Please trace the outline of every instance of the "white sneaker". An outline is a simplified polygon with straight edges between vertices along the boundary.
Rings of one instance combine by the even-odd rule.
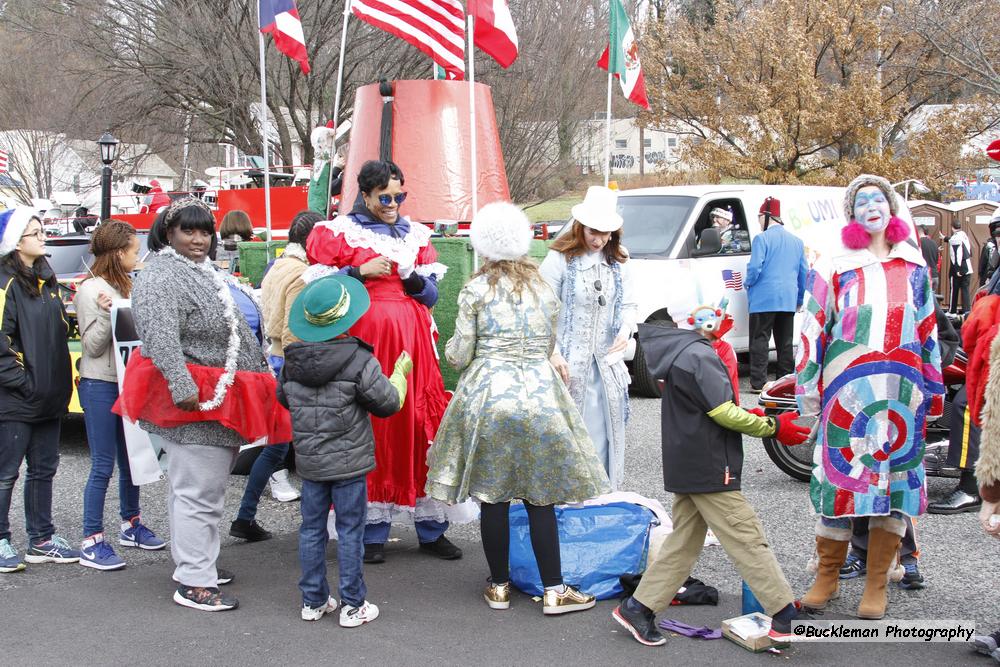
[[[354,607],[347,605],[343,606],[341,610],[339,623],[341,627],[349,628],[356,627],[374,620],[379,616],[379,608],[374,604],[366,601],[359,607]]]
[[[321,619],[324,614],[335,612],[338,604],[337,600],[330,596],[324,605],[315,608],[304,605],[301,610],[301,618],[305,621],[316,621]]]
[[[274,499],[280,502],[289,502],[297,500],[301,497],[300,492],[293,487],[289,481],[288,472],[285,468],[277,471],[270,476],[270,485],[271,493]]]

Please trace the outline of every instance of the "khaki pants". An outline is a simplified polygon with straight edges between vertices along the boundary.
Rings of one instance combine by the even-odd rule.
[[[794,597],[775,557],[768,545],[759,519],[740,491],[697,494],[675,494],[672,513],[673,529],[662,545],[655,561],[649,564],[634,595],[638,601],[655,612],[667,608],[679,589],[690,574],[702,550],[708,527],[713,530],[727,554],[768,614],[772,615],[793,601]]]

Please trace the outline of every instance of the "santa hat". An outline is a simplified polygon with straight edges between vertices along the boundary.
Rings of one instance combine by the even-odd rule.
[[[25,230],[32,219],[39,219],[34,210],[28,207],[16,207],[0,211],[0,256],[6,256],[15,250],[23,235]]]
[[[528,253],[533,236],[533,232],[530,221],[520,208],[508,202],[495,202],[482,207],[472,221],[470,231],[470,241],[475,251],[486,259],[494,261],[519,259]]]

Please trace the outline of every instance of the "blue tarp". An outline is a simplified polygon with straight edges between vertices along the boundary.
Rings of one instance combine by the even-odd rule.
[[[601,599],[617,597],[622,591],[618,578],[624,574],[639,574],[645,569],[649,532],[655,516],[649,509],[630,503],[610,503],[605,505],[578,507],[560,506],[556,508],[564,582]],[[512,583],[520,590],[531,595],[542,595],[543,589],[531,545],[526,511],[522,505],[512,505],[510,511],[510,574]]]

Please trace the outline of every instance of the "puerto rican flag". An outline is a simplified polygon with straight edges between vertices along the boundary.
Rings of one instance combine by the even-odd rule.
[[[308,74],[310,69],[302,24],[294,0],[259,0],[259,8],[260,32],[271,35],[276,47],[281,53],[298,62],[303,74]]]
[[[518,56],[518,39],[507,0],[473,0],[469,2],[469,12],[474,18],[474,44],[492,57],[504,68],[508,68]]]
[[[722,270],[722,276],[725,287],[732,290],[739,291],[743,289],[742,272],[729,270]]]

